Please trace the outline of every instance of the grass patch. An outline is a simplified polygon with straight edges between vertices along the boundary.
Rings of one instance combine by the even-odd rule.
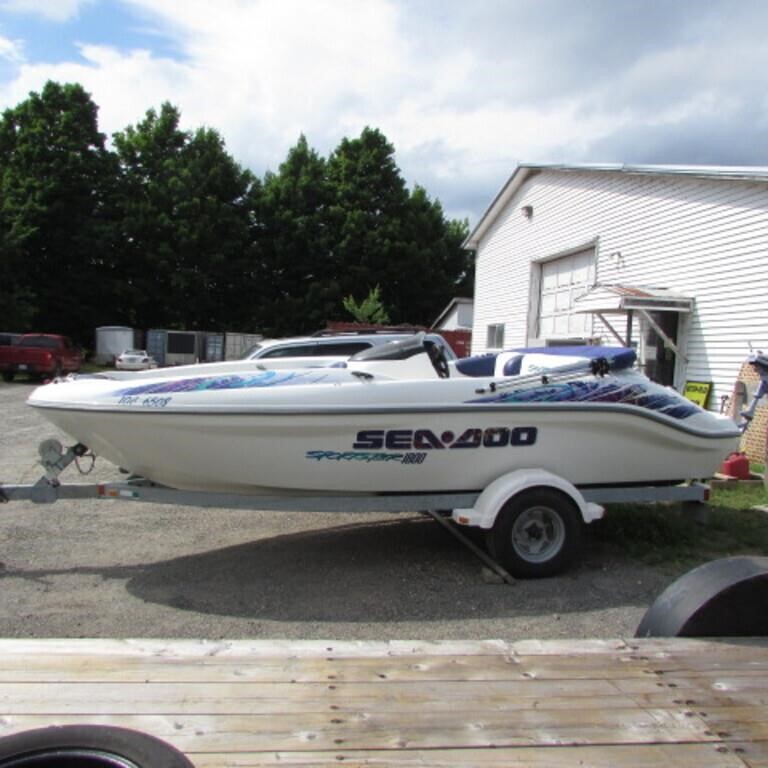
[[[589,528],[594,540],[618,549],[625,555],[651,565],[662,565],[674,568],[690,568],[709,560],[736,555],[753,555],[768,556],[768,513],[755,509],[756,505],[768,507],[768,493],[764,486],[741,486],[735,483],[733,487],[715,489],[703,522],[698,522],[684,506],[679,504],[635,505],[607,505],[606,519],[593,523]]]

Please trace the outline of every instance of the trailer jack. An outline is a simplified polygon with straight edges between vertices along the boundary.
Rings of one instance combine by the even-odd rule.
[[[88,453],[88,449],[85,445],[78,443],[66,449],[57,439],[45,439],[38,447],[38,452],[44,473],[30,489],[27,498],[34,503],[47,504],[57,501],[59,497],[58,490],[60,486],[59,475],[71,464]],[[0,504],[10,501],[14,497],[5,493],[1,484],[0,487]]]

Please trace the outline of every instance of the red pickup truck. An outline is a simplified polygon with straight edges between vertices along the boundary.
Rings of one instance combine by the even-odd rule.
[[[79,371],[83,362],[82,352],[72,344],[69,338],[60,335],[44,334],[24,334],[13,345],[0,347],[0,371],[4,380],[8,382],[12,381],[16,373],[24,373],[34,377],[55,377],[66,373]]]

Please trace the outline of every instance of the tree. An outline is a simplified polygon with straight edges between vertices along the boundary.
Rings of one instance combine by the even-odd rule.
[[[429,325],[452,298],[458,295],[471,295],[473,274],[471,254],[463,249],[462,245],[468,233],[468,222],[447,221],[439,201],[433,201],[422,187],[416,186],[409,197],[407,213],[402,223],[402,238],[405,245],[398,253],[399,261],[390,263],[391,283],[397,286],[399,307],[412,322]],[[409,279],[404,280],[398,276],[405,273]]]
[[[0,213],[0,286],[2,286],[2,299],[0,303],[0,329],[24,331],[32,327],[37,305],[36,297],[27,280],[23,255],[14,241],[13,234],[2,221],[2,213]]]
[[[379,285],[387,295],[387,314],[395,322],[429,324],[452,297],[467,290],[467,281],[471,281],[471,266],[461,245],[466,234],[466,224],[446,221],[439,203],[431,201],[421,187],[409,193],[394,157],[394,149],[380,131],[366,127],[357,139],[344,138],[326,162],[301,137],[276,174],[266,174],[256,218],[258,225],[257,242],[267,296],[260,304],[260,326],[271,335],[282,335],[316,330],[330,320],[342,320],[345,301],[360,309],[353,296]]]
[[[381,290],[378,284],[377,286],[369,291],[368,296],[359,303],[350,295],[343,300],[343,306],[356,320],[361,323],[384,324],[389,323],[389,317],[381,301]]]
[[[105,148],[105,137],[97,129],[97,107],[81,86],[48,82],[39,94],[33,91],[25,101],[3,113],[0,123],[0,270],[6,301],[3,318],[8,330],[36,329],[66,333],[87,344],[93,339],[93,328],[111,303],[114,286],[105,267],[110,260],[108,232],[111,226],[108,198],[114,159]]]
[[[121,307],[131,323],[139,326],[215,330],[243,321],[243,311],[254,276],[247,263],[250,252],[250,206],[253,178],[225,152],[223,141],[216,131],[204,127],[192,133],[179,129],[180,111],[165,102],[158,113],[150,108],[143,121],[113,136],[121,167],[120,194],[121,245],[125,270],[125,290]]]
[[[430,200],[425,190],[418,186],[409,194],[394,158],[394,149],[379,130],[366,128],[357,140],[344,139],[328,160],[329,176],[335,194],[329,217],[333,246],[330,259],[336,266],[343,295],[354,293],[360,286],[381,285],[386,292],[390,318],[394,323],[430,324],[449,300],[459,292],[466,292],[471,278],[471,266],[461,245],[466,234],[466,224],[446,221],[439,202]]]
[[[322,327],[338,308],[341,294],[336,272],[328,257],[332,244],[329,238],[327,219],[327,208],[332,198],[327,176],[326,162],[312,149],[302,135],[276,173],[266,173],[256,217],[259,223],[258,240],[265,298],[260,307],[261,328],[271,335],[284,335],[312,331]]]
[[[352,294],[363,286],[383,284],[391,300],[396,306],[396,292],[390,293],[392,275],[386,271],[386,264],[397,258],[396,252],[402,245],[400,237],[401,223],[407,209],[408,193],[394,159],[394,149],[381,132],[366,127],[357,139],[344,139],[328,160],[329,179],[333,189],[333,203],[329,212],[330,227],[333,234],[333,245],[329,257],[338,275],[342,296]],[[400,315],[400,307],[394,306],[395,314]]]

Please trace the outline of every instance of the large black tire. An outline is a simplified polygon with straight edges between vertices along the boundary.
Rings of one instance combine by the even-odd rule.
[[[194,768],[193,764],[179,751],[167,743],[147,734],[132,730],[107,726],[76,725],[72,726],[54,726],[26,731],[0,739],[0,768]]]
[[[726,558],[712,561],[690,571],[671,584],[654,602],[644,616],[636,632],[637,637],[768,637],[768,557],[744,557]]]
[[[520,493],[508,501],[501,510],[493,527],[487,532],[487,546],[493,558],[513,576],[521,578],[534,578],[551,576],[563,571],[572,563],[579,546],[582,524],[582,518],[574,502],[564,494],[549,488],[535,488]]]
[[[2,373],[2,377],[4,381],[9,383],[13,381],[14,377],[14,372],[12,371],[5,371]]]

